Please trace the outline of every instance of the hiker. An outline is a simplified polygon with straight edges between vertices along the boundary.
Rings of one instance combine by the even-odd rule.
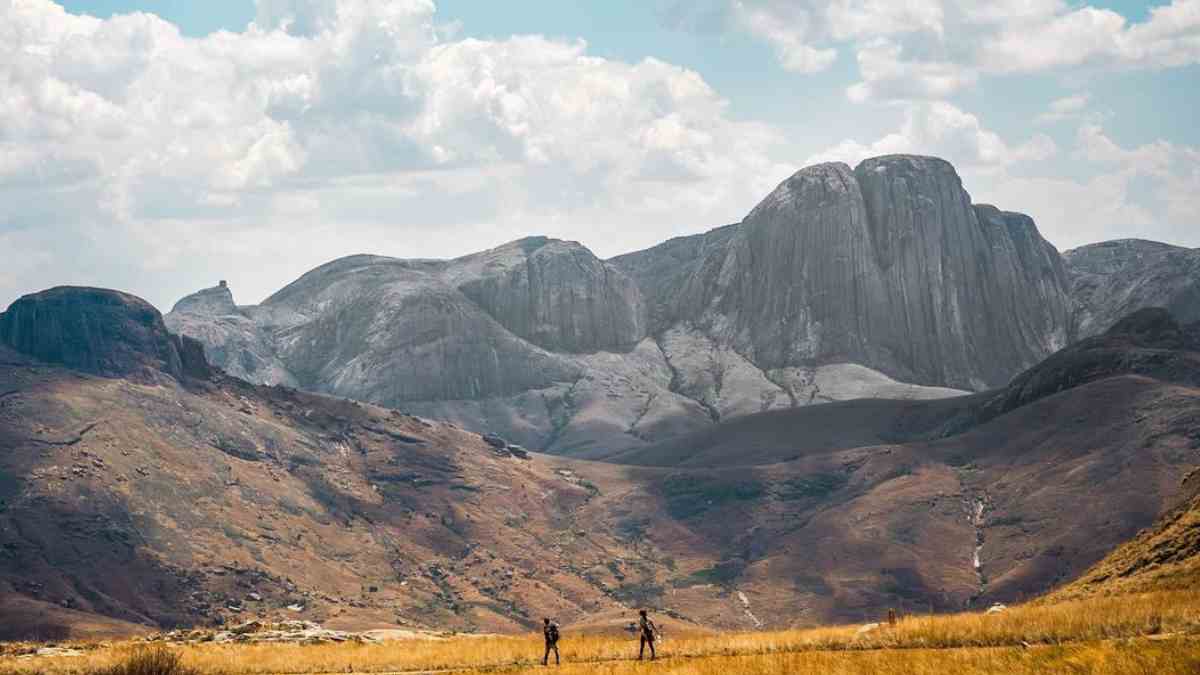
[[[544,620],[543,630],[545,641],[545,652],[542,663],[543,666],[548,665],[548,658],[552,649],[556,660],[556,665],[560,665],[560,657],[557,645],[560,635],[557,623],[553,622],[547,616]]]
[[[656,657],[655,650],[655,641],[657,637],[657,629],[653,621],[648,618],[646,609],[639,610],[640,617],[638,628],[640,636],[640,641],[638,661],[643,659],[645,647],[649,644],[650,652],[650,659],[654,661]]]

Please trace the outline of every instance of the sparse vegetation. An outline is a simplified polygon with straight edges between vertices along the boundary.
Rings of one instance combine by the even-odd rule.
[[[762,483],[752,480],[730,481],[687,475],[674,475],[663,481],[661,488],[667,503],[667,512],[676,519],[685,519],[699,515],[711,509],[732,501],[747,501],[757,499],[764,495],[766,490]]]
[[[158,647],[143,647],[135,650],[122,660],[112,665],[88,671],[88,675],[198,675],[198,670],[184,665],[180,654],[164,647]]]
[[[567,625],[563,644],[564,672],[616,675],[645,671],[689,675],[715,675],[729,673],[1019,673],[1063,672],[1080,673],[1195,673],[1200,666],[1200,591],[1191,590],[1089,599],[1046,605],[1021,605],[1000,613],[902,617],[895,627],[884,625],[864,633],[856,625],[757,633],[679,634],[668,628],[661,652],[665,658],[653,665],[631,662],[637,646],[629,635],[614,633],[577,635]],[[0,673],[183,675],[190,672],[254,675],[269,673],[385,672],[431,670],[465,673],[520,672],[540,666],[540,635],[516,636],[465,636],[371,644],[273,645],[197,644],[170,648],[177,659],[142,651],[145,646],[101,646],[90,650],[85,657],[20,659],[0,657]],[[135,670],[129,665],[139,658],[146,664],[163,664],[175,670]]]
[[[782,481],[775,488],[774,493],[777,498],[784,501],[793,501],[807,499],[819,499],[829,495],[845,486],[848,481],[848,476],[843,473],[825,472],[827,473],[815,473]]]
[[[678,588],[708,584],[723,586],[730,584],[741,574],[745,567],[744,561],[738,560],[729,560],[712,567],[698,570],[685,577],[673,581],[672,585]]]

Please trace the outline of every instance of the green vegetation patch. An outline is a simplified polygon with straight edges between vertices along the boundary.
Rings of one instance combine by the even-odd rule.
[[[761,482],[753,480],[724,480],[685,475],[668,476],[661,485],[662,494],[666,498],[668,514],[677,519],[687,519],[704,513],[709,510],[731,502],[756,500],[763,496],[767,490]]]
[[[819,472],[785,480],[775,485],[774,492],[775,496],[782,501],[794,501],[808,499],[822,499],[837,491],[846,485],[849,477],[844,473],[828,472]]]
[[[672,580],[672,587],[681,588],[704,585],[730,586],[741,574],[745,568],[745,563],[740,560],[731,560],[722,562],[712,567],[696,571],[685,577]]]

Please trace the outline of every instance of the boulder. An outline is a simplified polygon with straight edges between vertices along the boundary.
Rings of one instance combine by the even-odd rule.
[[[482,440],[489,445],[498,449],[506,449],[508,445],[507,441],[498,435],[490,433],[486,433],[481,436]]]

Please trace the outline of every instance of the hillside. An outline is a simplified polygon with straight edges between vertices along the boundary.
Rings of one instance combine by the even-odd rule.
[[[66,368],[4,348],[0,367],[0,595],[153,626],[204,625],[258,615],[314,619],[335,627],[404,626],[504,631],[527,628],[544,613],[575,623],[617,622],[639,604],[652,606],[682,622],[723,628],[802,625],[857,619],[899,604],[943,610],[1037,594],[1077,575],[1163,513],[1178,497],[1180,476],[1195,468],[1200,388],[1160,378],[1179,369],[1113,370],[970,425],[968,432],[939,439],[940,418],[905,413],[902,427],[922,438],[848,447],[829,436],[821,447],[759,454],[753,466],[631,466],[499,451],[475,433],[394,410],[277,387],[255,386],[220,373],[147,371],[143,358],[128,360],[130,370],[99,375]],[[54,345],[65,319],[50,312],[26,328],[41,331],[36,343]],[[1195,354],[1178,344],[1150,360],[1118,359],[1114,363],[1191,363]],[[1128,325],[1159,327],[1145,338],[1182,333],[1174,322],[1134,321]],[[65,291],[81,302],[97,290]],[[110,327],[129,326],[118,313]],[[161,318],[146,323],[156,335]]]
[[[1104,333],[1076,342],[1014,378],[1008,386],[977,394],[940,399],[911,401],[874,399],[858,399],[813,407],[775,411],[741,417],[706,430],[607,456],[605,461],[654,466],[726,466],[771,464],[821,452],[862,446],[930,440],[958,435],[1009,412],[1052,395],[1114,376],[1145,376],[1159,382],[1200,388],[1200,322],[1181,327],[1167,310],[1148,307],[1123,318]]]
[[[1048,602],[1094,596],[1177,590],[1193,590],[1200,586],[1200,471],[1192,471],[1183,482],[1184,494],[1179,505],[1168,512],[1151,527],[1140,531],[1134,538],[1122,545],[1080,577],[1049,595]]]

